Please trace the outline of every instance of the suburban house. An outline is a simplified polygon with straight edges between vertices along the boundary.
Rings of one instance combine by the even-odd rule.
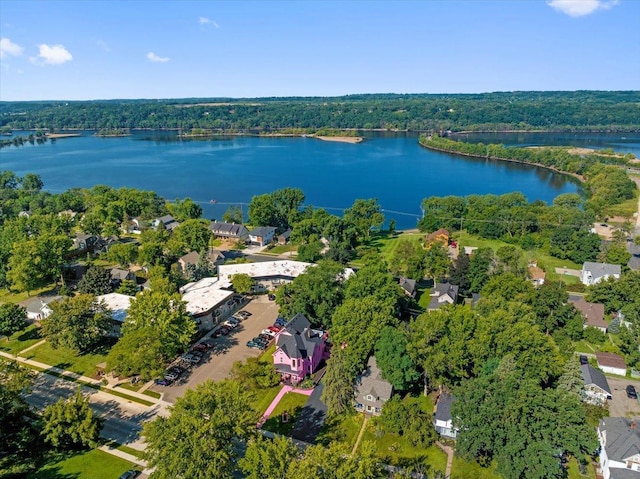
[[[111,277],[111,281],[114,288],[118,288],[124,280],[136,281],[136,277],[134,273],[130,271],[117,268],[112,268],[110,271]]]
[[[441,228],[436,231],[425,236],[425,248],[428,249],[432,244],[439,243],[446,247],[448,246],[450,237],[450,233],[445,228]]]
[[[331,348],[327,342],[327,332],[312,329],[309,320],[301,314],[297,314],[290,320],[276,336],[276,349],[273,354],[275,370],[281,374],[283,381],[296,384],[302,381],[305,377],[314,373],[318,368],[322,361],[328,359]]]
[[[528,265],[528,269],[529,277],[534,286],[539,286],[543,285],[545,281],[546,275],[545,271],[538,267],[537,262],[533,262]]]
[[[292,232],[291,229],[287,229],[286,231],[281,234],[277,237],[278,244],[283,245],[287,244],[289,242],[290,236]]]
[[[97,236],[88,234],[77,234],[73,240],[73,246],[77,252],[86,252],[92,250],[94,246],[98,239]]]
[[[254,245],[260,246],[264,246],[272,242],[275,236],[276,228],[268,226],[261,226],[263,227],[258,227],[249,232],[249,242]]]
[[[152,223],[153,227],[157,229],[161,223],[164,225],[165,229],[171,231],[181,225],[180,223],[174,219],[171,215],[166,215],[159,218],[153,220]]]
[[[216,277],[208,277],[196,282],[189,283],[181,288],[182,299],[186,302],[186,309],[194,319],[200,330],[209,330],[213,328],[217,322],[237,306],[238,302],[234,296],[234,292],[229,289],[231,285],[229,281],[220,279]]]
[[[591,262],[585,262],[583,265],[580,278],[582,283],[587,286],[598,283],[611,277],[619,280],[621,273],[621,266],[612,264]]]
[[[607,400],[612,399],[610,387],[606,378],[602,372],[588,364],[583,364],[580,366],[584,383],[584,394],[583,401],[592,404],[601,406],[605,404]]]
[[[584,327],[594,327],[600,330],[606,334],[608,325],[604,319],[605,313],[604,305],[600,303],[594,303],[588,302],[582,297],[575,299],[575,297],[570,297],[568,302],[572,304],[581,314],[585,318]]]
[[[240,224],[221,222],[212,221],[209,227],[213,235],[217,238],[231,240],[240,240],[244,241],[248,238],[249,234],[248,230],[244,225]]]
[[[430,302],[427,308],[427,311],[434,311],[446,304],[455,304],[457,301],[459,286],[445,282],[437,285],[433,289]]]
[[[619,355],[613,353],[605,352],[596,352],[595,355],[597,360],[598,366],[603,372],[618,375],[625,376],[627,371],[627,367],[625,362],[623,358]]]
[[[107,308],[111,311],[112,325],[112,329],[109,334],[111,337],[120,337],[121,333],[121,326],[124,322],[133,297],[118,293],[108,293],[110,294],[100,295],[95,298],[99,302],[103,302]]]
[[[178,263],[182,272],[186,274],[188,266],[189,265],[197,266],[200,261],[200,253],[196,251],[192,251],[184,255],[178,259]],[[208,267],[212,268],[217,265],[222,263],[226,259],[224,254],[220,251],[214,250],[209,250],[206,256]]]
[[[50,315],[52,311],[49,305],[51,303],[59,300],[64,298],[61,296],[52,296],[50,297],[41,297],[37,298],[32,301],[26,306],[27,314],[27,319],[31,321],[39,321],[46,318]]]
[[[637,428],[635,420],[624,417],[606,417],[601,419],[598,428],[598,437],[600,444],[600,454],[599,461],[603,479],[628,479],[640,477],[640,432]]]
[[[310,263],[287,260],[278,260],[262,262],[219,265],[218,271],[220,278],[229,281],[232,276],[238,274],[246,274],[254,279],[254,291],[267,291],[275,289],[283,284],[290,283],[294,279],[305,272],[307,268],[315,265]]]
[[[357,378],[355,384],[355,397],[354,406],[357,411],[367,414],[380,415],[384,404],[390,399],[393,390],[393,386],[383,378],[380,370],[378,369],[375,357],[371,356],[368,361],[366,369]]]
[[[451,407],[456,398],[447,392],[442,392],[439,396],[435,408],[433,423],[437,433],[442,436],[454,439],[456,438],[458,430],[453,425],[451,411]]]
[[[404,294],[414,299],[416,292],[416,281],[402,276],[399,279],[399,284],[403,290]]]

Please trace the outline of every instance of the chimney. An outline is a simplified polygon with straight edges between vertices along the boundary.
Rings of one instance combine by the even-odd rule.
[[[633,432],[634,431],[636,427],[636,423],[634,419],[632,419],[630,423],[630,428]]]

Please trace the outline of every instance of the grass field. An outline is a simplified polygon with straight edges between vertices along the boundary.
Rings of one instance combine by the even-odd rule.
[[[306,395],[291,392],[287,392],[282,398],[270,416],[261,428],[269,431],[285,435],[289,435],[293,429],[298,415],[308,399]],[[286,413],[288,417],[286,422],[283,422],[283,413]]]
[[[0,289],[0,303],[8,303],[6,302],[17,303],[30,299],[35,299],[36,296],[41,295],[50,295],[57,294],[56,286],[53,283],[44,287],[28,292],[20,292],[22,293],[11,292],[6,289]]]
[[[467,461],[457,456],[454,456],[450,479],[467,479],[471,478],[478,479],[499,479],[501,476],[495,472],[496,465],[494,461],[489,468],[482,467],[474,461]]]
[[[127,470],[136,468],[134,464],[102,451],[96,449],[90,451],[78,454],[56,462],[52,462],[42,467],[36,472],[27,476],[28,479],[94,479],[98,477],[109,478],[117,478]]]
[[[29,351],[25,354],[25,358],[34,360],[48,365],[53,366],[82,375],[89,377],[93,377],[96,372],[96,365],[105,361],[107,350],[97,354],[90,354],[78,355],[74,352],[68,349],[64,348],[55,349],[47,342]]]
[[[253,402],[253,406],[255,410],[261,414],[263,414],[275,397],[276,397],[282,386],[278,385],[271,388],[266,389],[262,389],[255,392],[255,399]]]
[[[39,333],[39,327],[32,325],[25,329],[17,332],[8,338],[3,336],[0,340],[0,350],[15,355],[24,349],[36,343],[42,339]]]
[[[568,469],[568,479],[595,479],[596,477],[595,469],[588,457],[585,458],[588,462],[586,469],[586,475],[581,475],[579,469],[577,460],[574,456],[569,460]]]
[[[338,441],[347,444],[351,449],[354,445],[364,420],[364,415],[356,413],[351,414],[347,413],[338,417],[329,418],[325,422],[316,440],[317,443],[327,445],[331,442]]]
[[[283,245],[277,245],[263,252],[269,254],[278,255],[289,252],[294,252],[297,250],[297,246],[292,244],[287,244]]]

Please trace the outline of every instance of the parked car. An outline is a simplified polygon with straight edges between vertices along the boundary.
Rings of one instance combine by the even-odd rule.
[[[626,390],[627,397],[633,399],[637,399],[637,393],[635,387],[632,385],[627,385]]]
[[[228,320],[224,322],[223,325],[229,327],[227,328],[233,329],[237,327],[238,325],[238,323],[236,322],[230,321],[232,320]]]
[[[137,470],[128,470],[119,477],[119,479],[133,479],[139,476],[141,472]]]
[[[209,346],[205,343],[198,343],[200,344],[196,344],[193,348],[193,351],[198,351],[203,353],[207,351],[208,350],[210,346]]]
[[[261,335],[256,336],[264,341],[269,342],[274,339],[270,336],[265,334],[259,334]]]
[[[274,323],[275,325],[280,327],[284,327],[284,325],[288,322],[283,318],[279,318],[281,317],[277,318],[275,322]]]
[[[261,332],[261,334],[264,334],[273,337],[275,337],[276,333],[268,329],[263,329]]]
[[[239,321],[237,322],[241,322],[245,320],[245,318],[237,313],[230,318],[228,319],[233,319]]]
[[[195,354],[195,352],[191,353],[182,354],[181,359],[192,365],[198,364],[202,358],[201,354]]]
[[[267,329],[277,334],[281,329],[280,327],[273,325],[275,326],[269,326]]]
[[[264,347],[263,343],[259,342],[254,341],[256,340],[250,340],[245,344],[249,347],[255,349],[264,349]]]
[[[580,364],[583,365],[588,364],[588,357],[585,355],[581,355],[579,356],[580,362]]]
[[[160,379],[155,379],[155,381],[154,381],[156,385],[166,386],[170,384],[170,383],[167,379],[163,378],[158,378]]]
[[[246,310],[243,310],[236,313],[246,318],[250,317],[252,314],[252,313]]]
[[[178,366],[172,366],[167,369],[167,370],[164,377],[166,380],[173,381],[177,380],[180,376],[185,370],[185,369]]]

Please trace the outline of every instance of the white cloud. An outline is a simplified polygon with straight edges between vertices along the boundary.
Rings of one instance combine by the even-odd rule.
[[[161,57],[157,55],[153,52],[149,52],[148,54],[147,52],[147,57],[150,61],[154,62],[163,63],[169,62],[170,58],[166,57]]]
[[[46,64],[55,65],[60,65],[70,61],[73,59],[72,54],[62,45],[53,45],[41,44],[39,47],[39,53],[37,57],[31,57],[30,60],[34,63],[42,62]]]
[[[598,10],[607,10],[618,4],[618,0],[551,0],[546,3],[555,9],[572,17],[586,16]]]
[[[218,23],[206,17],[199,16],[198,23],[202,26],[212,26],[215,28],[219,28],[219,24]]]
[[[14,43],[8,38],[4,37],[0,39],[0,58],[3,58],[7,56],[20,56],[23,52],[23,47]]]

